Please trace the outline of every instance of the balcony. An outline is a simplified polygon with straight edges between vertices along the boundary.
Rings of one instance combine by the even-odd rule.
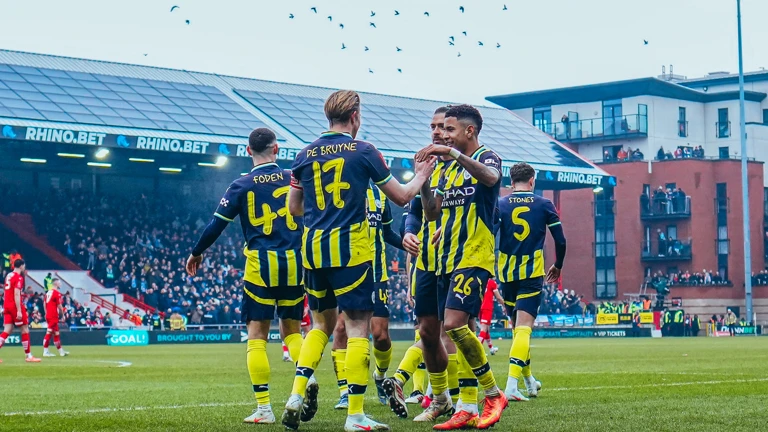
[[[688,137],[688,121],[680,120],[678,122],[678,136],[681,137]]]
[[[691,197],[689,196],[668,198],[664,197],[660,198],[649,199],[647,195],[642,194],[640,198],[640,206],[641,220],[645,221],[683,219],[690,219],[691,215]]]
[[[647,262],[680,261],[688,261],[692,259],[692,242],[690,239],[686,240],[668,240],[662,241],[655,239],[651,241],[645,241],[641,246],[641,257],[642,261]]]
[[[730,120],[726,122],[716,122],[716,137],[719,138],[727,138],[731,136]]]
[[[633,138],[647,138],[648,120],[646,115],[634,114],[622,116],[589,119],[540,125],[540,129],[562,142],[574,143],[579,142],[598,141]]]

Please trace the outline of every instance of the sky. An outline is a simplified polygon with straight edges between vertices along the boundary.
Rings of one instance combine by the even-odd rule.
[[[128,0],[0,0],[0,48],[6,49],[214,73],[269,80],[455,102],[482,103],[487,96],[660,75],[662,65],[674,65],[674,73],[697,78],[713,71],[737,72],[736,0],[391,0]],[[768,52],[760,41],[768,40],[768,0],[742,0],[745,72],[768,66]],[[453,35],[455,46],[449,46],[449,37]]]

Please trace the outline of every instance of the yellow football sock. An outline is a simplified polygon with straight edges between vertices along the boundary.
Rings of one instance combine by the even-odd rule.
[[[345,367],[345,362],[347,353],[347,349],[339,349],[335,350],[332,350],[332,358],[333,362],[334,370],[337,380],[337,385],[341,396],[342,396],[348,393],[348,389],[347,378]]]
[[[423,353],[421,349],[415,346],[409,347],[399,365],[397,370],[393,376],[395,378],[403,384],[405,384],[417,370],[419,365],[423,359]]]
[[[532,331],[531,327],[523,326],[519,326],[514,329],[514,338],[512,346],[510,350],[509,377],[516,379],[519,379],[522,375],[529,352],[530,348],[530,338]]]
[[[247,365],[253,388],[254,394],[259,406],[266,406],[270,405],[269,387],[270,371],[269,363],[266,349],[267,343],[265,340],[249,340],[247,342]]]
[[[417,391],[424,395],[428,382],[428,374],[426,370],[426,364],[422,361],[417,367],[413,374],[413,391]]]
[[[472,370],[465,357],[460,351],[457,352],[458,358],[458,371],[459,383],[460,397],[463,404],[475,405],[476,406],[478,402],[478,380],[473,373]]]
[[[292,394],[296,394],[305,397],[306,395],[306,385],[320,361],[325,348],[328,342],[328,336],[322,330],[316,329],[312,329],[307,335],[302,345],[297,364],[296,375],[293,384]]]
[[[374,345],[373,353],[375,361],[376,371],[379,376],[385,376],[388,369],[391,363],[392,357],[392,347],[390,344],[390,348],[386,351],[381,351],[375,348]]]
[[[347,345],[347,354],[345,364],[346,368],[349,393],[349,402],[348,415],[354,415],[363,414],[364,397],[367,388],[370,359],[370,351],[369,340],[366,338],[349,338]]]
[[[450,396],[454,405],[455,405],[459,398],[460,383],[458,354],[448,354],[447,378],[447,382]]]
[[[295,362],[297,361],[300,355],[303,339],[300,333],[294,333],[286,336],[283,342],[287,347],[291,358]]]
[[[480,385],[485,389],[488,394],[494,394],[498,391],[496,386],[496,382],[487,359],[484,349],[476,335],[469,329],[468,324],[464,326],[447,331],[447,333],[451,339],[456,345],[457,349],[461,351],[478,380]]]
[[[442,372],[433,373],[429,371],[429,377],[432,388],[432,393],[436,396],[444,393],[448,388],[447,380],[448,378],[447,370],[443,370]]]
[[[420,334],[418,330],[416,330],[415,333],[414,343],[418,342],[421,339]]]
[[[525,365],[522,369],[522,373],[523,377],[528,378],[532,376],[531,365],[530,367],[531,362],[530,357],[530,349],[529,349]]]

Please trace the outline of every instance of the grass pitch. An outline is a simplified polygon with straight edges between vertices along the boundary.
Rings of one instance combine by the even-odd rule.
[[[533,340],[533,372],[544,385],[538,400],[510,405],[496,431],[701,431],[708,430],[751,431],[768,430],[768,337],[714,338]],[[229,431],[246,430],[283,431],[282,425],[245,425],[240,422],[256,406],[245,365],[245,345],[221,344],[213,345],[159,345],[143,347],[66,347],[73,355],[65,358],[45,358],[41,364],[25,364],[21,348],[3,348],[0,353],[5,363],[0,364],[0,431]],[[301,431],[341,431],[346,413],[332,410],[338,396],[329,353],[325,355],[317,374],[321,387],[321,408],[315,420],[301,425]],[[276,417],[280,416],[294,374],[291,364],[282,362],[279,344],[268,345],[272,369],[271,396]],[[365,412],[390,425],[394,431],[431,431],[431,426],[398,419],[375,399],[375,386],[370,382]],[[500,354],[489,358],[501,387],[506,381],[508,341],[502,341]],[[395,369],[408,343],[396,343],[391,371]],[[33,353],[41,355],[41,347],[34,347]],[[410,417],[421,411],[413,406]]]

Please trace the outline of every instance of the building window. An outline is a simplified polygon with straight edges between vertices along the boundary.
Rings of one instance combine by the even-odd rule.
[[[615,100],[603,101],[603,131],[604,135],[614,135],[622,133],[621,124],[622,126],[622,103],[621,99]]]
[[[729,147],[719,147],[719,158],[722,159],[728,159],[729,157]]]
[[[718,111],[717,132],[717,138],[727,138],[731,136],[730,129],[730,123],[728,119],[728,108],[719,108]]]
[[[678,239],[677,232],[677,226],[675,225],[668,225],[666,229],[667,235],[667,239],[670,240],[674,240]]]
[[[617,295],[617,289],[615,269],[599,269],[596,274],[596,298],[615,298]]]
[[[768,125],[768,109],[764,109],[763,108],[762,113],[763,124]]]
[[[688,137],[688,124],[686,116],[686,107],[679,107],[678,131],[679,137]]]
[[[533,122],[534,126],[547,133],[551,135],[554,131],[552,129],[551,106],[545,107],[535,107],[533,110]]]

